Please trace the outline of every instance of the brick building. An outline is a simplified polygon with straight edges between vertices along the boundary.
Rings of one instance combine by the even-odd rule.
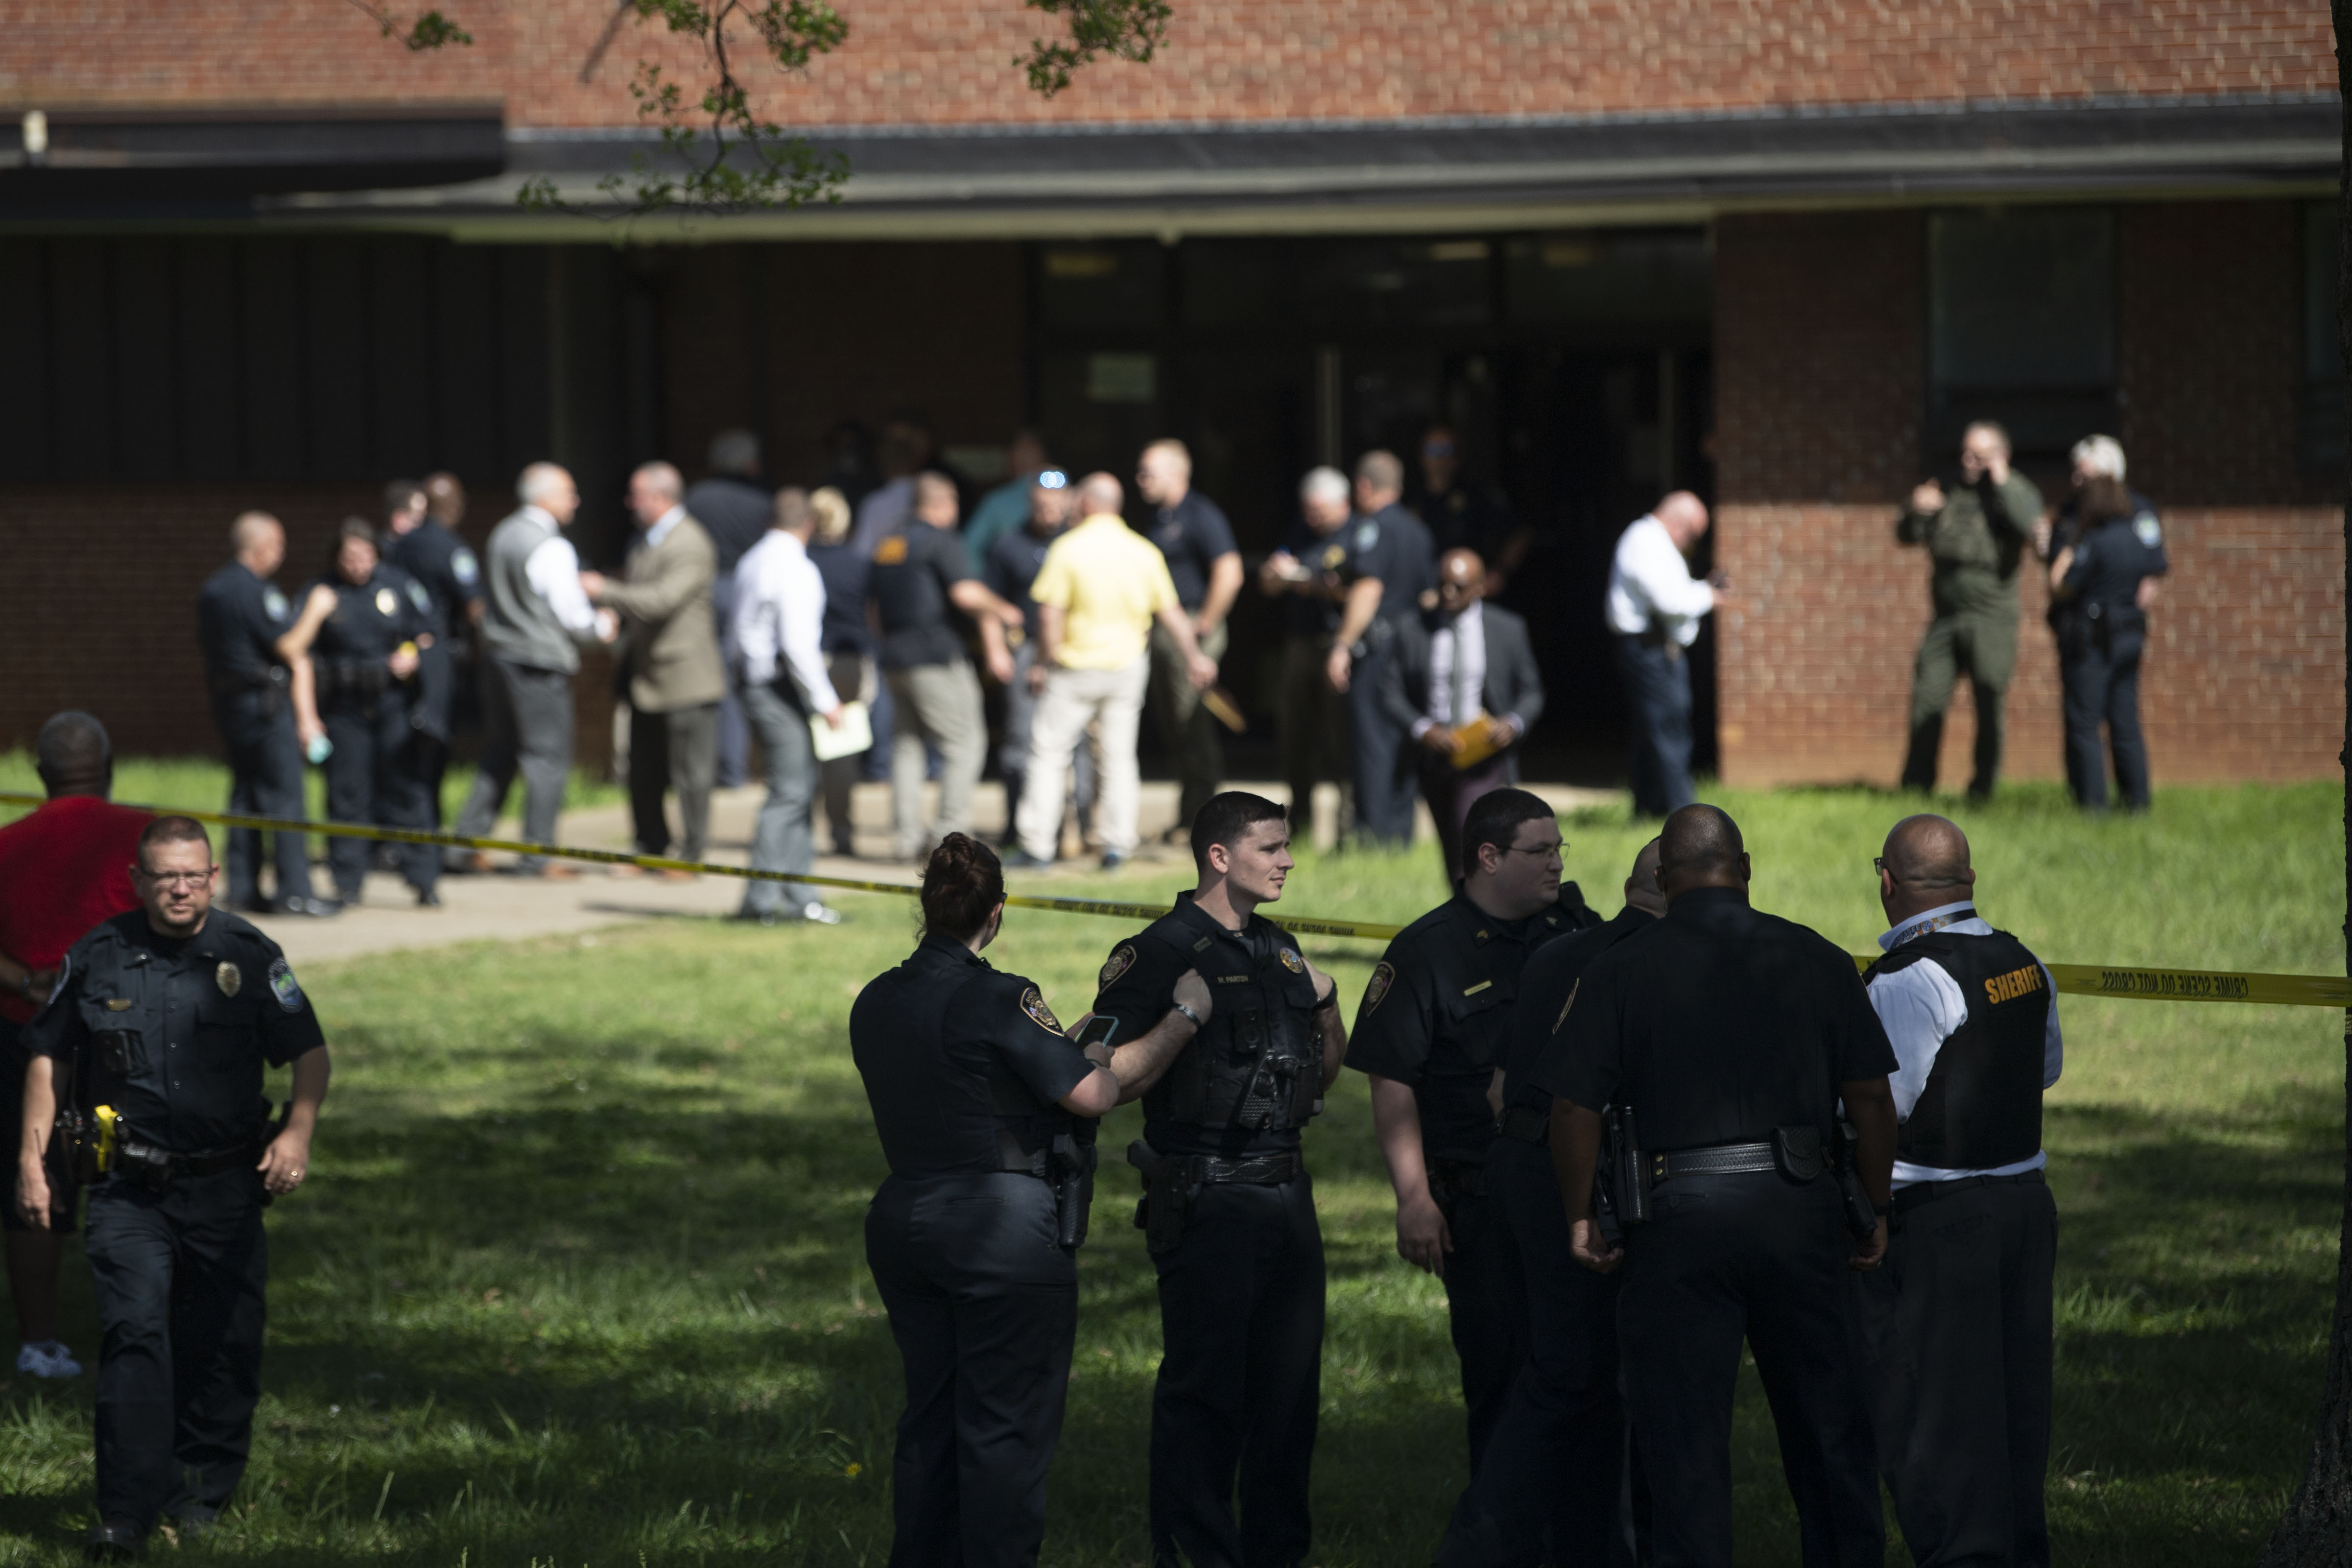
[[[274,0],[106,9],[47,7],[0,34],[0,746],[68,702],[97,708],[131,750],[196,751],[212,743],[190,652],[194,595],[236,510],[264,505],[293,525],[292,584],[344,511],[369,509],[385,478],[446,466],[467,477],[486,530],[522,461],[552,455],[583,475],[585,553],[617,553],[621,476],[644,457],[694,461],[719,427],[759,429],[778,478],[818,477],[858,427],[919,410],[968,478],[992,479],[1014,427],[1043,427],[1064,462],[1124,470],[1143,438],[1181,434],[1253,553],[1271,546],[1300,469],[1447,421],[1539,541],[1508,595],[1537,625],[1555,700],[1536,742],[1545,772],[1611,767],[1619,717],[1597,605],[1614,534],[1665,486],[1690,484],[1718,508],[1714,550],[1741,596],[1702,647],[1702,704],[1727,780],[1892,780],[1900,763],[1911,647],[1927,612],[1924,563],[1893,545],[1894,508],[1918,479],[1948,472],[1963,421],[2001,417],[2048,490],[2074,437],[2114,432],[2167,514],[2176,573],[2156,616],[2144,693],[2158,781],[2336,775],[2343,710],[2343,378],[2333,339],[2340,110],[2325,10],[2253,0],[1903,8],[1833,0],[1664,0],[1646,7],[1183,0],[1156,63],[1093,65],[1052,101],[1028,92],[1013,59],[1052,20],[1014,4],[848,3],[848,45],[767,90],[766,110],[851,161],[839,205],[691,223],[520,210],[516,189],[544,177],[579,202],[652,151],[625,86],[641,59],[694,77],[697,58],[602,0],[445,5],[474,45],[413,56],[353,7]],[[2013,773],[2058,776],[2055,665],[2033,586],[2011,718]],[[1261,715],[1268,619],[1245,593],[1229,679]],[[1946,737],[1947,779],[1965,764],[1966,717]]]

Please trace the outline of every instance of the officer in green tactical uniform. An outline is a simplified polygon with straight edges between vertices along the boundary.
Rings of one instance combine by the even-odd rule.
[[[1909,747],[1902,778],[1905,788],[1933,789],[1946,710],[1955,681],[1964,672],[1970,680],[1979,718],[1970,796],[1989,799],[1996,783],[2001,753],[2005,691],[2014,668],[2019,623],[2018,574],[2029,536],[2042,511],[2042,498],[2033,483],[2011,469],[2010,438],[2000,424],[1979,420],[1966,427],[1961,454],[1962,484],[1948,496],[1933,479],[1917,486],[1895,528],[1899,544],[1926,546],[1931,558],[1933,617],[1917,651],[1911,706]]]

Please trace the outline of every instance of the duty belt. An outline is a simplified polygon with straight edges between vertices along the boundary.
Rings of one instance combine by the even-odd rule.
[[[1189,1184],[1283,1185],[1303,1173],[1303,1160],[1297,1152],[1286,1152],[1237,1159],[1202,1155],[1160,1155],[1156,1163],[1173,1162],[1182,1168]],[[1129,1163],[1140,1166],[1133,1148],[1129,1150]]]
[[[258,1138],[247,1142],[189,1153],[174,1152],[126,1139],[117,1152],[113,1173],[193,1179],[212,1174],[253,1163],[263,1143]]]
[[[1653,1185],[1685,1176],[1746,1173],[1775,1171],[1778,1167],[1772,1142],[1763,1142],[1719,1145],[1649,1155]]]

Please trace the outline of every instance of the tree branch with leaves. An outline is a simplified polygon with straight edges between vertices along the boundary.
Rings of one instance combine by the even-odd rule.
[[[638,155],[629,174],[608,174],[596,188],[626,216],[674,209],[718,215],[837,201],[850,171],[846,154],[817,149],[807,139],[761,117],[741,71],[750,44],[777,70],[803,76],[815,57],[838,49],[847,39],[850,24],[824,0],[623,0],[640,23],[659,19],[672,36],[693,39],[702,47],[704,68],[698,81],[688,83],[657,62],[640,60],[628,88],[641,119],[659,132],[659,153]],[[1169,0],[1024,0],[1029,8],[1067,20],[1066,38],[1034,40],[1030,52],[1012,62],[1024,70],[1029,88],[1049,100],[1071,86],[1076,72],[1103,57],[1148,64],[1162,44],[1173,11]],[[436,9],[406,23],[366,0],[347,0],[414,53],[474,43],[469,33]],[[516,197],[527,210],[572,210],[574,206],[550,176],[526,180]]]

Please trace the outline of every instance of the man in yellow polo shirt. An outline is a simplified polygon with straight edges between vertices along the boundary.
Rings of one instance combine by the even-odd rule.
[[[1202,654],[1160,549],[1122,521],[1123,490],[1115,477],[1099,471],[1083,479],[1076,492],[1083,521],[1055,540],[1030,589],[1038,609],[1039,658],[1027,675],[1040,699],[1033,722],[1030,757],[1015,826],[1020,845],[1004,863],[1014,868],[1048,866],[1055,858],[1063,816],[1066,773],[1090,724],[1098,724],[1100,778],[1097,812],[1107,870],[1125,863],[1138,842],[1139,775],[1135,743],[1150,676],[1149,636],[1155,619],[1176,643],[1196,689],[1214,683],[1218,667]]]

